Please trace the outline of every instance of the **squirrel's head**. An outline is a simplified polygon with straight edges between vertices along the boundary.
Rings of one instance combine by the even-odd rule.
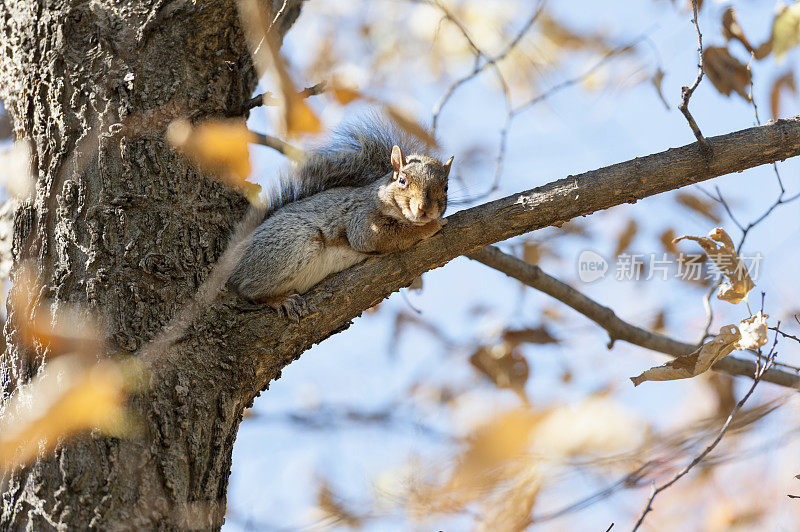
[[[393,170],[392,182],[390,186],[395,201],[407,221],[416,225],[423,225],[442,216],[447,206],[448,177],[453,157],[445,163],[429,156],[413,154],[406,158],[399,146],[395,145],[392,150],[391,159]]]

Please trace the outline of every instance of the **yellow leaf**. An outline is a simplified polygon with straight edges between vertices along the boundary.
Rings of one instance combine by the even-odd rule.
[[[212,120],[193,126],[188,121],[180,119],[171,123],[167,131],[167,138],[169,142],[187,156],[202,169],[216,175],[229,185],[239,189],[247,189],[249,185],[244,182],[250,174],[249,144],[255,140],[254,134],[248,130],[243,119],[219,120]]]
[[[795,3],[789,7],[784,6],[776,16],[773,23],[771,39],[772,43],[772,50],[775,56],[776,60],[780,60],[789,50],[800,43],[800,3]]]
[[[48,363],[39,375],[29,384],[17,390],[7,403],[0,424],[0,469],[8,469],[34,460],[41,450],[50,450],[56,447],[60,439],[88,429],[98,429],[107,434],[118,436],[129,434],[134,428],[134,423],[125,409],[126,393],[130,381],[140,377],[141,366],[128,365],[107,361],[96,364],[87,364],[84,358],[77,355],[62,356]]]
[[[683,236],[673,240],[674,244],[684,239],[696,241],[714,262],[721,272],[729,278],[730,284],[724,283],[720,286],[717,298],[736,304],[745,299],[754,286],[753,282],[745,265],[738,256],[730,236],[721,228],[716,228],[709,233],[709,237]]]
[[[734,325],[728,325],[721,328],[720,333],[710,341],[704,344],[697,350],[689,354],[680,356],[662,366],[654,367],[631,379],[636,387],[644,381],[659,381],[674,380],[694,377],[706,371],[716,362],[729,354],[736,349],[741,336],[739,329]]]
[[[360,92],[354,89],[343,87],[335,86],[332,90],[334,96],[340,105],[346,105],[350,103],[355,100],[363,98]]]
[[[304,99],[297,97],[292,97],[287,103],[288,114],[287,133],[290,137],[299,133],[319,133],[321,130],[321,122]]]

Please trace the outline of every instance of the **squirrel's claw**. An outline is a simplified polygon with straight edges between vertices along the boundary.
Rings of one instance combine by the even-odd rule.
[[[284,299],[281,303],[274,307],[278,313],[299,324],[300,319],[306,316],[313,310],[313,306],[309,304],[305,298],[298,294],[291,294]]]

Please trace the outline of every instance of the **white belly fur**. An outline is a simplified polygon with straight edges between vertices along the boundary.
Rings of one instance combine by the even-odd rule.
[[[295,280],[294,285],[296,292],[302,294],[331,274],[348,268],[366,259],[367,255],[358,252],[348,247],[342,246],[333,246],[325,248],[315,255],[311,260],[299,273]]]

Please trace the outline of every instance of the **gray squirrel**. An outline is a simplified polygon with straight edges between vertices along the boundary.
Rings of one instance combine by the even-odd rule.
[[[328,145],[311,153],[300,166],[283,179],[266,210],[265,219],[241,245],[241,258],[229,277],[228,287],[251,301],[268,304],[291,319],[298,320],[310,310],[302,295],[329,275],[353,266],[372,255],[403,250],[438,232],[446,222],[442,217],[447,205],[448,177],[453,157],[446,162],[421,154],[423,146],[408,135],[377,123],[367,121],[340,129]]]

